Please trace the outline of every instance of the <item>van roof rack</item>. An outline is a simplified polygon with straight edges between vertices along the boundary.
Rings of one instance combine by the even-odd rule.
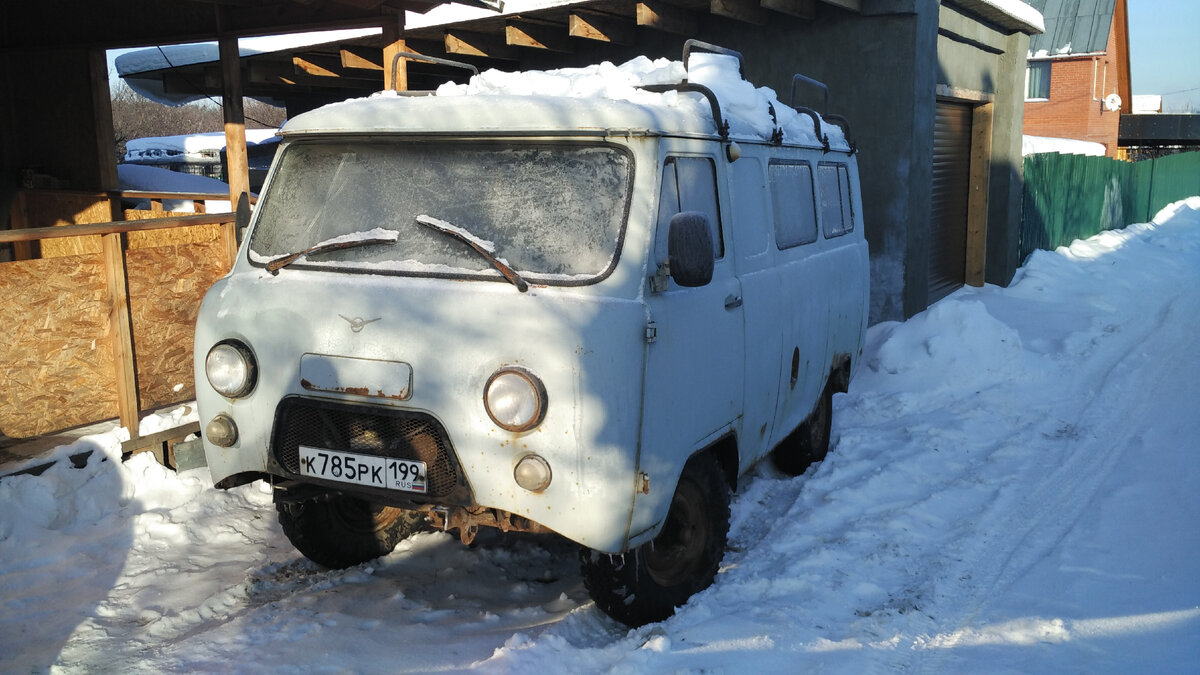
[[[842,128],[852,155],[857,147],[851,138],[849,122],[845,117],[828,113],[829,92],[827,85],[804,75],[794,74],[791,97],[789,105],[798,112],[809,116],[813,121],[816,134],[826,152],[831,150],[828,135],[823,131],[822,118]],[[676,84],[642,85],[641,89],[657,93],[672,91],[699,93],[708,100],[719,136],[724,140],[728,140],[730,123],[722,116],[719,101],[710,88],[689,81],[687,73],[692,49],[736,57],[739,65],[739,75],[745,80],[744,56],[738,51],[694,39],[689,39],[684,43],[682,60],[685,71],[684,79]],[[824,94],[824,108],[821,112],[796,104],[796,86],[799,81],[820,88]],[[783,141],[783,131],[779,124],[774,105],[768,104],[768,109],[775,127],[770,140],[771,144],[780,145]]]
[[[789,105],[798,112],[808,115],[814,120],[815,130],[828,152],[829,148],[828,136],[823,131],[821,125],[821,118],[833,123],[842,129],[852,155],[856,150],[856,145],[851,136],[849,121],[844,116],[835,114],[829,113],[829,89],[827,85],[819,81],[798,73],[793,78]],[[819,88],[823,93],[823,108],[820,114],[808,107],[796,105],[796,87],[798,83],[804,83]]]

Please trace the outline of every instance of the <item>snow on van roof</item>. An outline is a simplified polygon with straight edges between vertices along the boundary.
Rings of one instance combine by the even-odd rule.
[[[701,94],[672,91],[659,94],[638,88],[647,85],[675,84],[684,80],[710,88],[719,100],[721,116],[729,123],[731,139],[761,141],[769,140],[777,127],[782,129],[785,144],[822,145],[811,118],[780,102],[773,89],[755,86],[741,77],[738,58],[722,54],[691,53],[686,71],[682,62],[640,56],[618,66],[608,62],[585,67],[540,71],[504,72],[492,69],[472,77],[467,84],[444,83],[432,96],[404,96],[386,90],[367,98],[336,103],[296,117],[282,128],[283,135],[311,132],[346,131],[520,131],[562,129],[565,122],[575,129],[645,130],[654,132],[712,134],[717,132],[710,105]],[[833,149],[850,149],[841,127],[823,121],[821,131]]]

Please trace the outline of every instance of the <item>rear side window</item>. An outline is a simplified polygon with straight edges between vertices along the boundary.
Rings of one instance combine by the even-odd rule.
[[[724,254],[714,163],[709,157],[669,157],[665,164],[659,203],[658,221],[655,240],[655,259],[659,262],[665,261],[668,255],[667,242],[670,218],[683,211],[698,211],[706,214],[709,220],[714,249],[714,259],[722,258]]]
[[[817,225],[812,168],[810,164],[803,162],[771,162],[768,170],[775,215],[776,244],[779,249],[785,249],[815,241],[817,237]]]
[[[848,169],[845,165],[821,164],[818,168],[818,176],[820,188],[820,202],[822,229],[826,238],[837,237],[852,231],[854,227],[854,218],[850,193]]]

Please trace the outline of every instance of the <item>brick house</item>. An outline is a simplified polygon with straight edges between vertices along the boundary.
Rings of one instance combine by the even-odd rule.
[[[1117,156],[1120,115],[1131,112],[1130,65],[1126,0],[1027,0],[1029,4],[1043,13],[1046,29],[1044,34],[1031,36],[1026,78],[1023,133],[1027,135],[1081,140],[1104,144],[1109,157]]]

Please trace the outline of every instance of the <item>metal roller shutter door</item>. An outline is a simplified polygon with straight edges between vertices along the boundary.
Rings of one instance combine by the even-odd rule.
[[[970,170],[972,107],[968,105],[938,101],[936,108],[933,161],[932,207],[930,232],[928,302],[932,304],[962,286],[965,281],[967,220]]]

